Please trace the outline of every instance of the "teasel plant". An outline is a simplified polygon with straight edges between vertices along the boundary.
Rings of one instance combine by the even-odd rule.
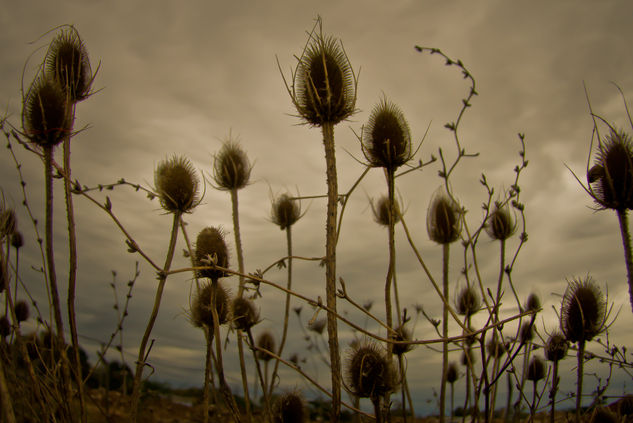
[[[539,380],[545,379],[547,370],[545,364],[543,360],[540,356],[536,355],[530,360],[527,370],[525,378],[533,383],[533,391],[532,400],[530,404],[530,421],[534,421],[536,412],[540,398],[538,396],[538,392],[537,387]]]
[[[442,294],[445,299],[449,299],[449,273],[450,245],[460,238],[462,226],[462,209],[455,200],[444,192],[443,188],[439,188],[435,193],[431,201],[428,209],[426,222],[429,238],[434,242],[442,246],[442,255],[443,259],[442,274]],[[442,344],[442,371],[440,393],[440,422],[443,423],[445,419],[446,389],[448,365],[448,352],[449,348],[448,335],[448,303],[443,303],[442,331],[441,336],[445,339]]]
[[[278,398],[275,406],[273,423],[304,423],[306,419],[306,407],[302,395],[298,392],[287,392]]]
[[[244,275],[244,261],[239,216],[239,201],[238,192],[249,184],[253,165],[250,162],[245,151],[240,146],[230,133],[227,139],[223,144],[218,153],[214,156],[212,181],[216,189],[229,192],[231,196],[233,229],[239,273]],[[248,422],[252,421],[252,415],[248,387],[248,382],[245,363],[242,338],[238,329],[237,341],[242,383],[246,405]],[[239,286],[237,296],[242,297],[244,290],[244,277],[239,275]]]
[[[551,385],[549,396],[551,404],[549,418],[550,423],[554,423],[555,419],[556,397],[560,380],[560,377],[558,376],[559,362],[567,356],[569,345],[568,341],[562,333],[558,331],[554,331],[549,336],[544,347],[544,353],[546,360],[552,362]]]
[[[468,285],[463,287],[457,296],[456,303],[456,309],[459,315],[464,316],[465,328],[471,328],[471,322],[472,316],[480,310],[481,306],[481,301],[476,289]],[[471,377],[474,378],[473,365],[474,357],[472,353],[472,345],[475,341],[474,337],[469,336],[465,336],[462,342],[463,357],[462,364],[466,367],[465,384],[465,397],[463,409],[467,411],[471,398]],[[462,335],[468,335],[464,329]]]
[[[576,398],[575,421],[580,423],[580,412],[582,401],[582,391],[584,370],[585,344],[607,329],[609,323],[607,322],[611,310],[603,293],[591,276],[583,278],[575,278],[568,282],[567,288],[562,299],[560,313],[560,324],[562,332],[568,342],[577,344],[577,385]]]
[[[148,343],[158,314],[165,285],[174,255],[180,225],[183,214],[190,213],[200,204],[201,200],[199,189],[199,178],[192,164],[187,158],[180,156],[173,156],[158,163],[154,173],[154,182],[156,194],[164,211],[172,216],[172,225],[170,233],[170,238],[164,264],[159,272],[158,281],[153,307],[140,344],[136,367],[134,375],[131,405],[131,421],[136,423],[138,416],[138,409],[141,391],[142,374],[146,365],[147,356],[146,352]]]
[[[298,62],[288,81],[279,64],[279,69],[289,96],[301,119],[308,125],[318,127],[322,130],[326,161],[327,199],[326,240],[326,304],[329,309],[336,313],[336,258],[338,186],[334,134],[334,126],[352,116],[356,111],[357,79],[350,62],[341,42],[334,37],[324,35],[322,29],[322,19],[318,17],[312,30],[308,35],[308,40],[302,52],[297,58]],[[341,369],[338,339],[337,321],[333,313],[328,313],[328,339],[330,352],[332,395],[331,422],[338,423],[340,418],[341,396]]]
[[[401,401],[403,422],[407,423],[407,409],[405,400],[408,400],[409,409],[413,419],[415,419],[415,413],[413,403],[409,389],[406,376],[405,354],[409,352],[414,348],[414,344],[407,344],[406,342],[412,340],[412,332],[405,326],[410,319],[406,314],[406,310],[405,308],[401,324],[396,329],[393,339],[402,343],[390,344],[392,354],[396,355],[398,359],[398,368],[401,381]]]
[[[302,216],[300,199],[292,198],[288,193],[284,193],[273,199],[271,210],[271,221],[286,233],[287,258],[284,262],[287,269],[287,283],[286,287],[289,292],[292,288],[293,257],[292,238],[292,227]],[[286,295],[284,311],[284,322],[277,355],[281,357],[284,349],[288,330],[291,296],[288,291]],[[279,360],[275,360],[271,381],[275,381],[278,370]],[[271,382],[268,395],[271,396],[275,384]]]

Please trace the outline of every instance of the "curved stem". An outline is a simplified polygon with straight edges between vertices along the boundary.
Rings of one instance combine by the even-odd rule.
[[[138,407],[140,398],[140,394],[142,375],[145,365],[147,345],[154,325],[157,317],[161,301],[165,283],[167,279],[167,271],[169,271],[173,258],[178,232],[180,218],[180,214],[176,213],[173,217],[170,240],[163,270],[159,275],[159,282],[156,293],[153,308],[140,345],[133,384],[132,400],[131,405],[131,418],[132,422],[136,422],[138,417]]]
[[[632,309],[633,309],[633,257],[630,234],[628,224],[627,209],[622,209],[617,211],[624,251],[629,289],[630,300]]]

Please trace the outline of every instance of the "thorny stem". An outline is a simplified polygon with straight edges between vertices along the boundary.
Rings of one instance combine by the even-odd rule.
[[[389,227],[389,262],[385,285],[385,295],[386,323],[389,329],[393,329],[393,322],[391,292],[392,283],[395,289],[395,250],[394,229],[395,223],[394,184],[394,169],[386,169],[386,173],[388,189],[388,204],[389,210],[388,215]],[[383,403],[383,412],[385,418],[389,418],[390,398],[390,391],[384,394]],[[391,366],[392,358],[393,344],[389,343],[387,346],[387,355],[388,365]],[[400,310],[397,306],[398,319],[400,322]],[[387,331],[387,338],[391,337],[390,331]],[[399,302],[396,294],[396,303],[399,304]],[[403,400],[403,410],[406,408]]]
[[[287,271],[287,287],[288,291],[292,289],[292,238],[291,225],[286,227],[287,251],[288,258]],[[280,345],[278,351],[278,355],[281,356],[285,345],[289,320],[290,302],[291,297],[289,292],[287,292],[286,296],[284,318],[284,323]],[[272,395],[274,384],[278,370],[279,360],[276,360],[274,366],[271,380],[272,382],[269,388],[269,396]]]
[[[256,366],[256,368],[262,390],[266,412],[269,416],[271,415],[270,408],[270,402],[268,399],[268,392],[260,364],[259,359],[257,356],[256,351],[257,351],[251,329],[248,327],[247,332],[248,337],[252,350],[253,356]],[[277,358],[277,362],[279,362],[279,358]]]
[[[505,241],[503,238],[500,242],[500,262],[498,279],[496,297],[494,308],[493,322],[496,323],[499,321],[499,312],[501,297],[503,278],[505,267]],[[493,359],[493,368],[492,377],[496,380],[499,376],[500,358],[497,357],[497,352],[496,350]],[[491,404],[490,411],[494,414],[497,392],[497,383],[495,382],[492,387]],[[499,331],[500,342],[503,342],[502,333]],[[497,349],[498,344],[495,344]]]
[[[617,212],[621,233],[624,250],[625,260],[626,265],[630,299],[632,310],[633,308],[633,255],[629,228],[628,223],[627,209],[618,209]]]
[[[577,362],[577,385],[576,400],[575,419],[576,423],[580,423],[580,410],[582,399],[582,388],[583,380],[584,362],[585,342],[581,340],[582,341],[578,341]]]
[[[156,293],[153,308],[140,345],[133,384],[132,400],[131,405],[131,418],[132,422],[136,422],[138,417],[138,410],[143,369],[145,368],[146,350],[152,330],[158,314],[165,283],[167,279],[167,272],[170,268],[174,254],[177,238],[180,219],[180,213],[174,213],[170,239],[163,271],[159,273],[159,282]]]
[[[445,418],[446,389],[448,362],[448,308],[445,303],[443,306],[442,331],[442,337],[444,340],[442,343],[442,371],[440,395],[440,423],[444,423]],[[448,276],[449,268],[450,244],[446,243],[443,246],[443,294],[444,298],[449,299],[449,294]]]
[[[558,388],[559,381],[558,372],[558,361],[554,361],[553,366],[552,378],[550,394],[551,405],[550,418],[550,423],[554,423],[555,419],[555,413],[556,395]]]
[[[322,128],[326,162],[326,173],[328,189],[328,194],[326,228],[326,304],[329,309],[336,312],[336,234],[338,189],[334,137],[334,127],[332,123],[323,123]],[[332,391],[331,423],[338,423],[340,416],[341,390],[341,369],[337,329],[337,319],[332,313],[328,313],[327,318],[328,340],[330,352]]]
[[[202,410],[203,416],[203,422],[208,423],[210,395],[209,390],[209,385],[212,363],[211,355],[212,353],[212,346],[213,342],[209,332],[209,328],[205,326],[204,330],[206,345],[205,368],[204,378],[203,395],[203,406]]]

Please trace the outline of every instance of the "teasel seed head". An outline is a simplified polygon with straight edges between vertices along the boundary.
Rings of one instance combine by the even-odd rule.
[[[427,230],[431,240],[439,244],[449,244],[459,239],[461,231],[461,211],[458,204],[440,189],[435,193],[428,210],[427,217]]]
[[[1,317],[0,315],[0,338],[5,338],[11,334],[11,324],[9,320],[6,315],[2,315]]]
[[[353,394],[359,397],[374,399],[384,395],[395,390],[397,386],[396,373],[383,351],[375,344],[371,342],[358,343],[352,347],[347,360],[346,371],[345,375],[347,380],[347,384]]]
[[[477,292],[474,288],[470,286],[465,286],[460,292],[457,298],[456,305],[457,310],[458,314],[465,316],[471,316],[475,314],[481,307],[481,303],[480,298]]]
[[[584,342],[589,341],[604,330],[606,325],[607,304],[603,294],[592,278],[588,276],[584,280],[574,279],[569,283],[562,300],[560,316],[561,329],[568,341],[573,342]]]
[[[214,323],[212,310],[213,290],[213,284],[208,282],[203,285],[195,297],[191,312],[192,323],[197,327],[205,327],[212,328]],[[221,325],[226,323],[230,320],[229,305],[229,292],[220,283],[216,283],[216,294],[215,301],[218,318],[218,324]]]
[[[276,403],[274,413],[274,423],[303,423],[306,418],[306,413],[305,404],[300,394],[296,392],[289,392],[279,397]]]
[[[15,303],[14,309],[17,320],[20,323],[25,321],[29,319],[30,313],[28,304],[23,300],[20,300]]]
[[[299,200],[292,198],[289,194],[285,193],[273,199],[272,203],[271,216],[273,223],[279,226],[281,230],[285,230],[297,222],[301,217],[301,205]]]
[[[607,407],[597,407],[593,412],[589,421],[591,423],[618,423],[625,420],[620,420],[616,414]]]
[[[412,341],[412,336],[411,331],[403,324],[396,328],[396,333],[394,337],[394,341]],[[410,351],[414,348],[414,344],[393,344],[392,352],[396,355],[400,356]]]
[[[11,235],[11,244],[16,250],[21,248],[24,244],[24,241],[23,236],[21,232],[16,230]]]
[[[308,329],[320,335],[322,334],[327,325],[327,320],[325,317],[313,321],[308,323]]]
[[[565,358],[569,347],[569,343],[563,334],[555,330],[549,337],[545,345],[544,350],[545,357],[548,361],[555,362],[559,361]]]
[[[215,265],[226,268],[229,268],[228,249],[224,239],[224,234],[221,229],[213,227],[206,227],[197,235],[195,254],[195,262],[197,267],[210,266],[208,259],[215,260]],[[216,279],[227,275],[223,270],[210,268],[197,271],[199,277],[204,277],[212,279]]]
[[[252,166],[244,150],[229,136],[228,140],[224,142],[218,153],[214,156],[213,171],[213,178],[217,189],[228,191],[241,189],[249,184]]]
[[[370,203],[374,217],[374,219],[379,225],[389,227],[392,221],[394,225],[400,221],[400,208],[397,200],[394,200],[395,215],[392,220],[390,214],[389,199],[388,195],[380,196],[375,202],[370,200]]]
[[[454,362],[450,362],[447,369],[446,377],[446,381],[451,384],[453,384],[459,378],[459,374],[457,364]]]
[[[318,32],[314,31],[310,33],[310,39],[301,57],[299,57],[297,67],[294,74],[291,98],[300,116],[309,124],[315,126],[321,126],[325,124],[336,124],[352,115],[355,111],[356,97],[356,79],[349,60],[340,41],[330,36],[324,37],[321,30],[321,24],[320,19],[316,24],[320,27]]]
[[[24,132],[30,141],[43,148],[56,146],[71,134],[72,122],[72,107],[67,94],[57,80],[41,73],[34,80],[23,101],[22,122]]]
[[[519,334],[519,338],[521,343],[526,343],[533,340],[534,334],[533,324],[529,322],[524,322],[521,327]]]
[[[257,310],[253,301],[243,297],[236,297],[233,301],[232,305],[233,323],[234,327],[240,330],[246,331],[259,322],[259,311]]]
[[[258,348],[274,353],[276,353],[276,344],[275,339],[273,335],[270,331],[264,331],[258,336],[256,343]],[[258,350],[257,353],[257,358],[264,361],[270,361],[273,357],[265,352]]]
[[[91,68],[87,50],[77,31],[73,26],[61,30],[60,32],[51,43],[48,49],[45,60],[45,71],[52,77],[57,80],[63,89],[68,92],[69,96],[71,102],[75,103],[83,100],[89,96],[92,83],[94,79]]]
[[[507,351],[507,347],[504,343],[499,341],[496,334],[487,342],[486,347],[487,353],[491,356],[498,359]]]
[[[370,114],[369,121],[363,128],[361,145],[363,153],[370,166],[394,170],[408,162],[412,157],[411,136],[409,126],[400,108],[384,97],[374,108]]]
[[[534,293],[531,293],[528,297],[526,301],[525,307],[526,311],[532,311],[536,312],[540,310],[541,308],[541,303],[540,299],[538,295]]]
[[[476,361],[476,357],[472,352],[472,350],[468,349],[463,352],[461,358],[461,362],[463,366],[467,367],[474,364]]]
[[[633,415],[633,395],[629,394],[620,399],[618,407],[618,411],[621,416],[628,416]]]
[[[191,163],[187,158],[180,156],[172,156],[171,158],[161,161],[156,168],[154,178],[155,187],[162,207],[168,212],[173,213],[189,213],[200,203],[199,192],[199,179]]]
[[[527,380],[534,381],[532,382],[537,382],[545,377],[546,372],[546,368],[545,364],[543,360],[540,356],[534,356],[531,360],[528,366],[527,373]]]
[[[630,136],[623,131],[617,131],[612,129],[601,144],[595,158],[595,164],[589,171],[587,176],[593,198],[601,208],[617,210],[633,209],[633,148]]]
[[[497,203],[493,211],[488,216],[485,228],[489,236],[494,240],[498,240],[502,241],[511,237],[516,230],[516,223],[514,219],[511,215],[510,211],[507,205],[501,206]]]

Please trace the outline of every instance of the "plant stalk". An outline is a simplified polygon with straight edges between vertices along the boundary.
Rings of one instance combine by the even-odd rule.
[[[582,399],[582,387],[583,381],[584,361],[585,341],[578,341],[577,364],[577,385],[576,400],[575,419],[576,423],[580,423],[580,411]]]
[[[448,337],[448,304],[444,303],[443,306],[442,331],[442,338],[444,339],[442,343],[442,371],[440,395],[440,423],[445,423],[445,417],[446,391],[448,361],[448,341],[446,340]],[[450,244],[446,243],[443,246],[443,295],[447,302],[448,301],[449,295],[449,282],[448,284],[449,270]]]
[[[628,223],[627,209],[618,209],[617,212],[621,233],[624,250],[625,261],[627,270],[627,276],[629,288],[630,302],[633,310],[633,255],[629,228]]]

